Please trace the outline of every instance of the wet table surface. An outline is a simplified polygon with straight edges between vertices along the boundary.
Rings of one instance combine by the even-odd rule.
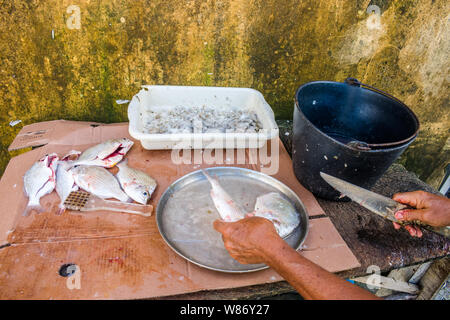
[[[450,240],[425,230],[422,238],[412,238],[405,229],[395,230],[390,222],[373,214],[369,211],[355,203],[349,202],[334,202],[318,198],[318,202],[331,220],[340,234],[361,264],[359,268],[337,273],[340,277],[349,278],[367,275],[367,268],[374,265],[379,267],[382,273],[403,267],[418,264],[447,256],[450,252]],[[169,297],[171,299],[250,299],[270,297],[285,293],[294,291],[292,287],[284,281],[274,283],[223,290],[206,291]],[[421,190],[437,193],[437,191],[422,181],[413,173],[409,172],[402,166],[398,164],[393,164],[371,190],[389,197],[398,192]],[[290,155],[291,154],[292,144],[292,120],[278,121],[280,132],[280,137]]]

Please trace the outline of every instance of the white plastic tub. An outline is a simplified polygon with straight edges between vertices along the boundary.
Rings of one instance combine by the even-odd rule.
[[[261,93],[254,89],[246,88],[213,87],[193,86],[177,86],[145,85],[132,99],[128,106],[129,132],[132,137],[140,141],[143,147],[150,150],[165,149],[244,148],[262,148],[268,140],[278,137],[278,129],[273,112]],[[176,133],[152,134],[144,132],[143,115],[146,110],[159,110],[176,106],[191,108],[205,106],[224,109],[236,108],[255,112],[263,128],[256,133]]]

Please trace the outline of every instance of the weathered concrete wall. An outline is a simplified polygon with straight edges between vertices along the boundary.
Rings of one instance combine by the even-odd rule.
[[[450,125],[448,100],[450,36],[449,23],[450,3],[445,0],[372,1],[368,0],[249,0],[161,0],[139,1],[97,0],[55,0],[39,1],[11,0],[0,4],[0,116],[2,136],[0,143],[0,173],[9,159],[6,149],[22,125],[9,127],[10,120],[21,119],[24,124],[58,118],[104,122],[127,121],[126,106],[116,104],[115,99],[128,99],[139,90],[140,84],[168,84],[234,86],[252,87],[261,91],[279,118],[292,118],[293,97],[297,86],[312,80],[332,80],[341,81],[350,76],[389,92],[406,102],[417,113],[422,125],[420,136],[400,160],[423,178],[439,177],[441,168],[449,158],[449,133]]]

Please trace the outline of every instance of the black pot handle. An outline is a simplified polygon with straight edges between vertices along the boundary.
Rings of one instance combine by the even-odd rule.
[[[368,146],[372,148],[378,147],[390,147],[399,145],[403,143],[405,143],[410,140],[415,136],[417,135],[419,128],[419,123],[417,118],[415,115],[409,108],[406,104],[401,101],[388,93],[376,88],[366,84],[361,83],[358,79],[352,77],[348,77],[344,82],[349,85],[355,86],[362,87],[380,94],[384,95],[384,96],[392,99],[400,104],[410,111],[412,115],[416,120],[417,124],[417,129],[415,133],[410,137],[401,141],[400,141],[393,143],[372,144],[368,144]]]
[[[350,85],[355,86],[362,87],[373,91],[383,95],[394,100],[403,105],[406,106],[402,101],[397,98],[396,98],[388,93],[369,85],[362,83],[357,79],[352,77],[347,77],[349,78],[345,79],[345,83]]]

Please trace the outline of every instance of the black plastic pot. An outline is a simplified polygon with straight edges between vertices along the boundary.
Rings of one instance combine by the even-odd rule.
[[[309,82],[299,87],[296,93],[295,102],[293,128],[293,161],[294,171],[298,180],[315,195],[322,198],[333,200],[339,200],[340,194],[325,182],[319,175],[321,171],[353,183],[369,190],[388,168],[416,138],[419,127],[418,119],[410,109],[402,102],[390,95],[370,86],[362,84],[354,78],[348,78],[344,83],[327,81]]]

